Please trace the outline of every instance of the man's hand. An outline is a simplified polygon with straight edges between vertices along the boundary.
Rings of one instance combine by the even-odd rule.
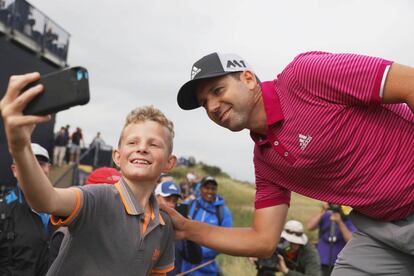
[[[22,93],[22,90],[30,83],[39,79],[40,77],[39,73],[29,73],[29,74],[14,76],[10,77],[8,87],[5,95],[0,103],[0,109],[3,119],[6,135],[10,152],[20,151],[27,146],[30,146],[30,138],[36,124],[45,122],[49,120],[51,116],[32,116],[30,115],[24,116],[22,112],[29,102],[43,91],[43,86],[39,84]]]
[[[171,219],[172,220],[175,231],[175,238],[179,240],[183,240],[188,238],[186,238],[186,232],[185,234],[186,227],[190,221],[190,220],[184,217],[174,209],[169,207],[168,206],[164,204],[160,204],[161,209],[167,212]]]
[[[338,222],[342,222],[342,218],[340,213],[336,212],[333,212],[331,215],[330,219],[335,222],[340,223]]]
[[[330,220],[336,222],[343,237],[346,242],[350,240],[352,237],[352,233],[348,228],[344,222],[340,213],[335,212],[331,214]]]
[[[289,270],[283,257],[284,256],[282,256],[278,254],[278,267],[279,271],[285,274],[286,274],[290,271]]]
[[[258,259],[257,257],[248,257],[249,262],[253,265],[256,265],[256,263]]]

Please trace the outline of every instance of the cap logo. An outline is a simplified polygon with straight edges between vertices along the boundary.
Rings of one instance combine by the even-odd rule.
[[[191,80],[194,79],[197,74],[201,72],[201,69],[196,67],[197,66],[193,66],[191,73]]]
[[[247,68],[247,67],[244,61],[242,60],[227,60],[227,63],[226,68],[230,69],[239,68]]]
[[[172,190],[177,190],[176,186],[172,184],[171,184],[168,188]]]

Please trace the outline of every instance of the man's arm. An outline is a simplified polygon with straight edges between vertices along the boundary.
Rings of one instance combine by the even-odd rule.
[[[244,228],[232,228],[218,227],[199,222],[186,219],[173,209],[163,206],[163,209],[168,212],[173,221],[177,238],[192,240],[198,244],[205,246],[226,254],[240,256],[249,256],[268,257],[272,255],[279,240],[286,218],[288,207],[285,203],[282,205],[274,206],[256,210],[253,215],[253,226]]]
[[[394,63],[392,64],[387,76],[384,88],[383,101],[385,103],[406,103],[411,109],[414,113],[414,68]]]
[[[346,243],[347,242],[352,238],[352,233],[348,228],[344,221],[343,221],[340,213],[339,213],[336,212],[331,215],[331,220],[336,222],[338,225],[338,227]]]
[[[0,109],[3,119],[9,150],[15,162],[19,177],[19,183],[30,206],[35,210],[39,212],[46,212],[58,216],[68,216],[74,208],[76,203],[76,195],[74,190],[53,188],[48,178],[43,172],[34,155],[31,149],[31,136],[36,124],[45,122],[49,120],[49,116],[23,116],[22,111],[31,100],[43,91],[43,85],[37,85],[22,93],[22,90],[30,83],[39,79],[40,75],[36,73],[29,74],[11,77],[9,83],[6,94],[0,102]]]
[[[307,223],[306,228],[311,231],[317,229],[319,226],[320,222],[322,218],[325,213],[325,209],[323,208],[320,213],[318,213],[311,217]]]

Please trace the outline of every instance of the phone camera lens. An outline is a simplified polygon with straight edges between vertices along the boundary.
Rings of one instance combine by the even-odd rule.
[[[80,81],[83,77],[83,72],[81,71],[77,71],[77,75],[75,76],[77,76],[77,80]]]

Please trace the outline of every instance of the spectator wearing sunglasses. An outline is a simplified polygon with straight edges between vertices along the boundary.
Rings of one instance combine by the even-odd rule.
[[[305,275],[312,276],[321,276],[319,256],[317,250],[312,244],[308,243],[308,238],[304,231],[302,223],[295,220],[291,220],[286,223],[281,235],[281,243],[288,242],[290,246],[284,246],[278,255],[278,268],[284,275],[293,276],[301,276]]]

